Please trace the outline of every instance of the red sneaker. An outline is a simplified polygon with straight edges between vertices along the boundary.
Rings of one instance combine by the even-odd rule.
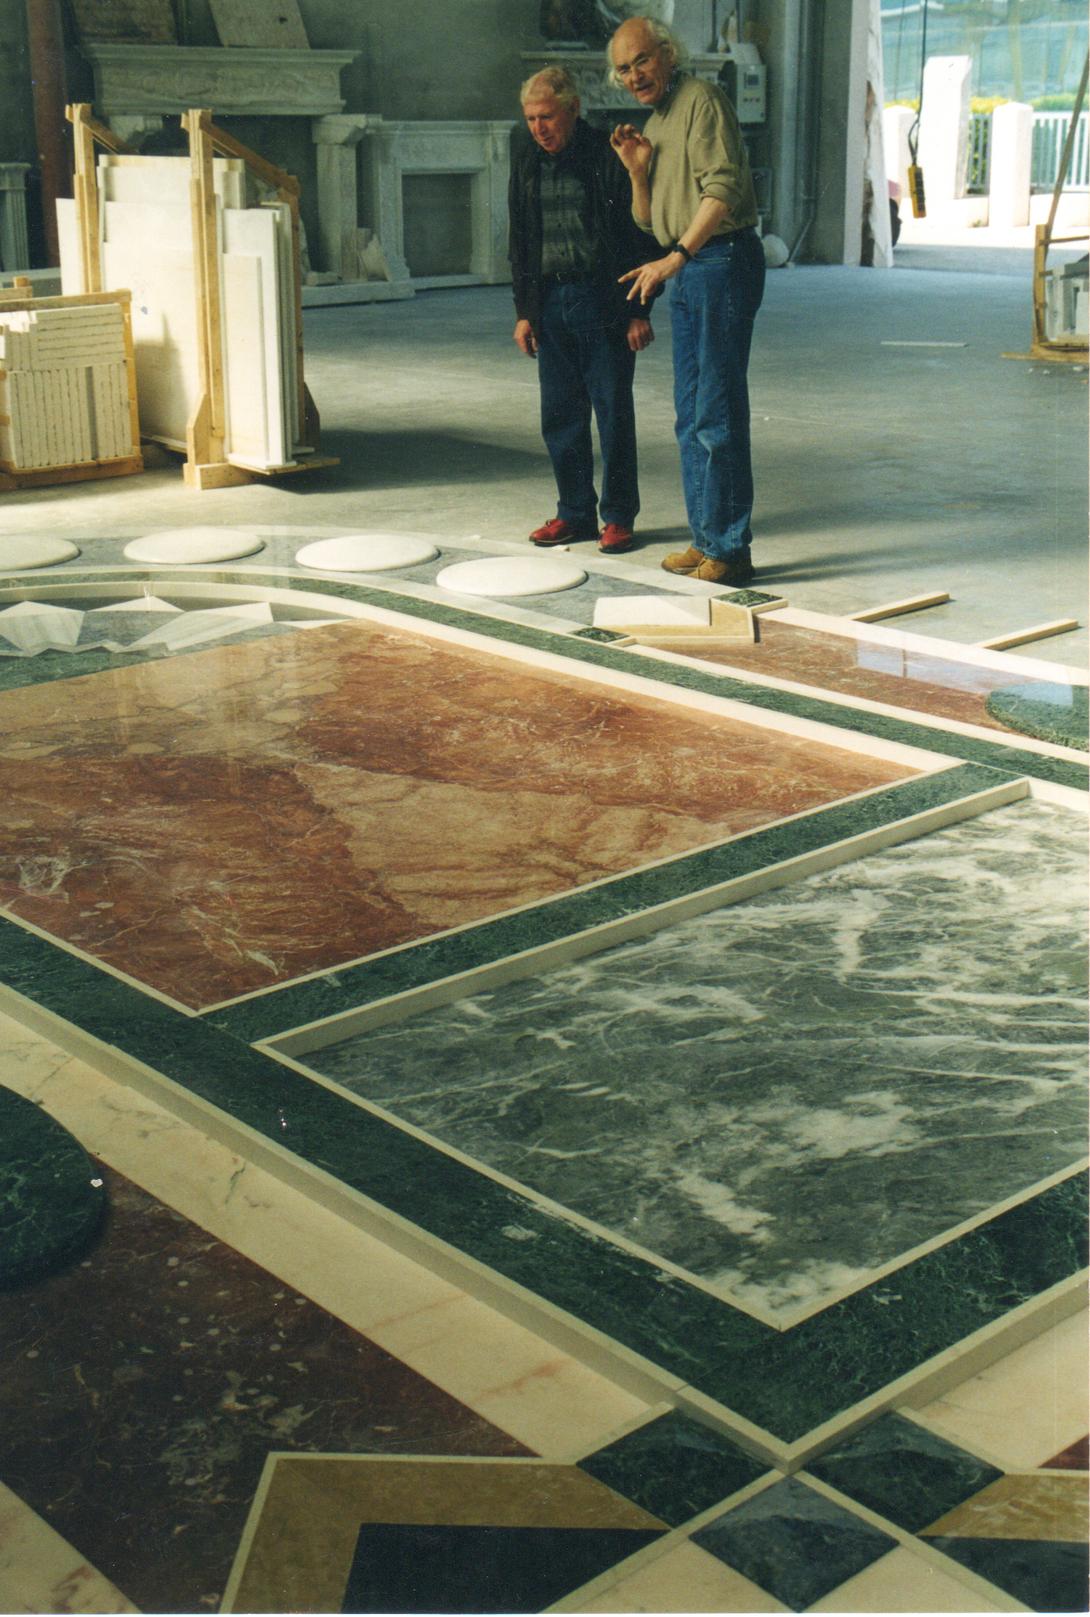
[[[598,549],[603,554],[618,554],[630,550],[634,541],[632,529],[619,524],[609,523],[605,527],[599,538]]]
[[[530,533],[529,538],[531,543],[543,547],[598,538],[597,526],[584,530],[577,530],[558,517],[552,519]]]

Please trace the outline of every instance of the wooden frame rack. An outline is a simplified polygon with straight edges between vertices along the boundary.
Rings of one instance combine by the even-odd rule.
[[[213,123],[211,109],[195,108],[181,116],[190,151],[190,220],[193,251],[199,393],[186,427],[185,483],[196,489],[219,488],[336,465],[337,459],[318,454],[320,419],[303,377],[303,348],[298,181],[246,147]],[[228,458],[221,261],[213,167],[215,154],[240,160],[288,211],[291,227],[292,326],[294,337],[301,447],[300,459],[273,466],[244,465]],[[111,131],[92,118],[90,105],[77,102],[66,109],[75,134],[75,204],[84,287],[101,288],[101,200],[95,161],[96,142],[117,154],[130,150]]]

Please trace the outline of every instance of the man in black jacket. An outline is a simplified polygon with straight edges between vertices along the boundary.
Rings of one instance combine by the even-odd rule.
[[[579,117],[580,103],[570,73],[560,66],[543,69],[524,84],[520,96],[528,133],[514,142],[509,193],[510,253],[517,320],[513,338],[523,353],[538,360],[542,434],[551,459],[558,490],[557,515],[529,534],[532,544],[546,546],[597,538],[599,551],[613,555],[630,549],[639,504],[633,391],[635,355],[652,341],[648,306],[629,303],[618,278],[647,259],[648,239],[633,223],[628,175],[613,153],[607,132],[594,129]],[[593,409],[603,461],[601,499],[596,495],[590,421]]]

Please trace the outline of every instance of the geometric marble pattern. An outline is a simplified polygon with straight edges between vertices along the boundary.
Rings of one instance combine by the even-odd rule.
[[[1014,1596],[1035,1605],[1069,1592],[1075,1582],[1064,1569],[1082,1547],[1072,1537],[1003,1537],[1004,1532],[1080,1532],[1071,1506],[973,1460],[972,1444],[958,1431],[956,1448],[891,1435],[888,1424],[853,1451],[851,1439],[832,1439],[809,1467],[814,1477],[823,1461],[838,1465],[836,1479],[810,1485],[805,1475],[765,1486],[769,1471],[731,1440],[679,1413],[652,1418],[574,1464],[555,1468],[600,1488],[614,1510],[631,1510],[629,1518],[594,1520],[580,1507],[576,1520],[556,1518],[548,1488],[521,1518],[497,1520],[497,1502],[465,1520],[463,1477],[445,1488],[444,1510],[420,1507],[420,1473],[450,1462],[419,1460],[421,1452],[514,1455],[519,1445],[443,1394],[274,1280],[239,1274],[246,1263],[191,1227],[182,1284],[162,1254],[180,1255],[170,1243],[156,1247],[162,1218],[141,1216],[138,1199],[127,1239],[109,1247],[112,1227],[86,1264],[54,1278],[42,1288],[52,1309],[47,1332],[40,1316],[6,1320],[0,1328],[25,1333],[3,1355],[14,1368],[10,1402],[16,1420],[5,1410],[1,1475],[15,1475],[42,1513],[62,1522],[66,1535],[146,1609],[212,1609],[218,1602],[227,1563],[239,1544],[243,1518],[254,1498],[273,1497],[278,1466],[325,1470],[324,1454],[344,1452],[350,1467],[411,1466],[415,1481],[397,1509],[339,1510],[313,1481],[295,1495],[318,1554],[308,1559],[305,1534],[292,1536],[290,1510],[284,1535],[288,1573],[301,1566],[310,1586],[287,1593],[268,1580],[250,1608],[304,1609],[308,1599],[326,1609],[375,1598],[353,1585],[354,1575],[369,1578],[369,1545],[388,1530],[422,1529],[425,1549],[454,1548],[448,1530],[485,1547],[501,1532],[527,1535],[515,1544],[508,1581],[536,1565],[552,1571],[560,1538],[599,1534],[584,1570],[612,1565],[589,1586],[564,1596],[564,1605],[595,1609],[776,1609],[863,1602],[863,1609],[897,1609],[907,1590],[917,1592],[916,1610],[933,1591],[937,1609],[962,1609],[987,1586],[1001,1607]],[[463,1163],[431,1147],[249,1046],[246,1022],[189,1016],[16,923],[0,924],[0,954],[5,984],[158,1073],[224,1117],[232,1113],[242,1126],[229,1138],[267,1142],[271,1162],[294,1152],[295,1163],[316,1165],[331,1186],[337,1181],[469,1257],[478,1267],[586,1323],[603,1337],[650,1360],[690,1388],[691,1397],[713,1399],[732,1421],[736,1412],[785,1442],[800,1440],[845,1410],[867,1430],[865,1399],[886,1399],[891,1382],[913,1373],[936,1353],[954,1360],[964,1340],[1003,1323],[1035,1299],[1055,1298],[1058,1283],[1070,1281],[1086,1226],[1075,1178],[1048,1186],[1025,1184],[1030,1195],[1010,1208],[991,1211],[983,1224],[957,1232],[957,1210],[945,1207],[941,1243],[782,1330],[769,1328],[707,1293],[562,1220]],[[932,788],[945,803],[979,789],[982,775],[1001,783],[1022,771],[1073,786],[1085,784],[1085,771],[1075,764],[994,742],[923,728],[912,721],[768,689],[676,661],[657,670],[665,694],[670,687],[751,701],[755,720],[763,708],[926,747],[970,764],[964,785],[933,776],[846,804],[849,809],[883,799],[884,824],[897,815],[891,799]],[[216,663],[205,680],[207,699],[194,713],[195,725],[224,731],[241,711],[253,734],[265,730],[277,748],[307,727],[336,682],[323,658],[295,657],[291,643],[325,637],[285,635],[271,658],[270,645],[234,647],[241,654],[197,651],[186,664]],[[52,741],[57,774],[84,774],[112,714],[111,699],[124,691],[112,671],[84,702],[76,679],[53,689],[56,728],[25,731],[11,751],[12,779]],[[1055,1058],[1056,1046],[1018,1037],[1014,1029],[991,1044],[989,1054],[1012,1068],[986,1078],[957,1068],[951,1084],[1018,1096],[1018,1083],[1042,1095],[1055,1080],[1036,1074],[1036,1084],[1020,1075],[1026,1044],[1046,1066]],[[310,839],[310,829],[293,820],[272,861],[284,914],[294,913],[300,893],[329,884],[320,863],[300,878],[292,863]],[[776,857],[771,846],[789,830],[801,844],[819,819],[840,814],[845,805],[836,803],[815,815],[761,822],[753,832],[724,845],[730,855],[741,848],[755,870]],[[139,702],[121,707],[125,731],[134,737],[130,765],[150,757],[151,767],[173,767],[170,749],[155,750],[154,725],[172,713],[167,680],[155,713]],[[403,704],[389,725],[421,723],[433,715],[443,738],[465,720],[464,682],[458,678],[453,688],[424,689],[418,712]],[[454,958],[448,933],[378,962],[405,962],[407,981],[421,960],[416,983],[426,983],[437,962]],[[40,659],[5,659],[0,676],[7,688],[60,678],[55,664],[69,654],[48,652]],[[582,666],[648,673],[649,666],[600,645],[574,643],[560,648]],[[1007,1141],[1052,1150],[1047,1129],[1016,1128],[1017,1105],[991,1143],[1006,1171]],[[1063,1448],[1086,1430],[1084,1417],[1035,1451],[1057,1461],[1048,1478],[1080,1483]],[[357,679],[342,692],[349,724],[385,701],[384,683]],[[483,620],[465,610],[418,600],[404,603],[408,614],[480,632]],[[988,892],[1034,891],[1019,852],[1006,869],[998,858],[990,872]],[[487,628],[495,639],[556,652],[558,638],[498,620]],[[262,998],[269,1032],[291,1028],[297,986]],[[162,804],[186,837],[197,805],[203,812],[207,797],[166,794]],[[193,1292],[199,1290],[212,1323],[200,1338],[180,1334]],[[389,606],[389,594],[322,580],[321,592]],[[872,1460],[881,1451],[901,1470],[903,1488],[884,1496]],[[715,1513],[712,1549],[685,1537],[693,1510]],[[762,750],[747,765],[750,776],[760,775],[788,738],[760,731]],[[250,756],[226,748],[222,754],[236,772],[225,797],[237,808]],[[543,706],[552,715],[582,683],[556,673]],[[310,670],[309,703],[283,718],[276,704],[297,694],[305,662]],[[1051,985],[1058,976],[1051,932],[1033,945]],[[48,821],[57,801],[44,793],[26,801],[29,822]],[[267,789],[256,796],[266,821],[285,811],[281,793]],[[913,1539],[887,1513],[901,1510],[917,1522],[928,1498],[928,1518]],[[517,912],[530,941],[549,921],[537,910]],[[259,1489],[258,1474],[268,1454],[301,1450],[267,1469],[268,1489]],[[633,748],[634,765],[641,768],[663,732],[660,722],[649,732],[657,741]],[[125,918],[100,911],[103,937],[111,943]],[[1047,827],[1053,815],[1038,803],[1025,806],[1034,827]],[[26,699],[22,696],[0,715],[0,733],[7,733]],[[647,707],[688,723],[694,714],[650,701]],[[437,742],[425,726],[410,737],[417,752]],[[503,715],[509,727],[524,717],[517,693]],[[611,820],[617,805],[594,802],[595,823]],[[242,701],[268,675],[267,686],[246,715]],[[356,994],[357,980],[346,970],[335,992]],[[149,887],[161,879],[161,841],[150,869]],[[111,1469],[100,1462],[128,1443],[128,1456]],[[109,1283],[103,1286],[98,1256],[112,1252]],[[227,895],[237,902],[254,891],[243,879]],[[527,1602],[543,1593],[535,1572],[523,1594]],[[611,884],[629,894],[647,872]],[[963,1498],[966,1478],[993,1478]],[[450,646],[445,669],[467,673]],[[235,932],[236,955],[251,945],[251,935]],[[321,1535],[328,1528],[339,1535],[335,1555]],[[600,1553],[610,1534],[627,1535],[619,1546]],[[251,1558],[256,1538],[244,1542],[238,1565]],[[173,741],[189,715],[175,708]],[[888,1535],[866,1515],[872,1510],[891,1525]],[[253,575],[278,588],[286,582],[282,575]],[[831,1197],[851,1181],[830,1175]],[[566,806],[573,795],[567,779],[556,799]],[[451,1520],[448,1501],[462,1502],[463,1517]],[[626,1078],[635,1061],[626,1044],[622,1056]],[[169,1470],[169,1489],[146,1468]],[[150,1253],[139,1243],[146,1227],[154,1233]],[[917,846],[925,851],[939,846],[933,832]],[[979,1495],[984,1514],[963,1514]],[[504,917],[483,923],[481,932],[508,924]],[[173,981],[192,986],[183,964]],[[111,783],[124,814],[130,800]],[[438,1605],[444,1591],[432,1587],[426,1597]],[[1028,1028],[1033,1006],[1025,1006],[1019,1023]],[[423,819],[410,823],[413,836],[428,828]],[[207,845],[187,850],[199,860],[207,857]],[[674,810],[677,795],[665,790],[661,798]],[[83,1484],[71,1477],[75,1465],[85,1467]],[[574,901],[570,894],[556,901],[554,913]],[[43,864],[36,873],[42,888],[50,872]],[[113,1208],[124,1199],[111,1180]],[[571,728],[582,748],[586,726]],[[646,1546],[638,1555],[622,1553],[638,1542]],[[458,760],[452,745],[448,758],[452,776]],[[724,834],[703,830],[705,845]],[[487,842],[492,822],[477,821]],[[952,883],[950,898],[972,883]],[[907,950],[919,954],[919,937],[912,937]],[[826,763],[836,749],[817,748]],[[292,1395],[301,1382],[310,1399]],[[76,893],[82,876],[69,869]],[[535,1542],[546,1550],[521,1553]],[[667,897],[672,873],[662,875]],[[875,1505],[855,1504],[865,1493]],[[650,800],[644,783],[637,801]],[[961,1141],[950,1159],[961,1161]],[[339,626],[327,632],[348,639]],[[192,1003],[208,1003],[198,990]],[[501,786],[510,788],[509,765]],[[158,914],[169,923],[168,904]]]
[[[1013,805],[587,958],[352,1037],[301,1058],[323,1075],[420,1129],[780,1321],[861,1283],[868,1272],[1071,1164],[1085,1154],[1085,914],[1085,831],[1077,816],[1041,804]]]
[[[774,1484],[692,1534],[695,1543],[768,1591],[792,1611],[802,1611],[894,1548],[896,1540],[792,1477]]]
[[[240,1611],[518,1612],[540,1610],[661,1538],[666,1524],[571,1466],[530,1460],[483,1461],[329,1457],[310,1459],[274,1456],[252,1517],[225,1609]]]
[[[907,768],[726,719],[505,662],[486,654],[356,622],[231,647],[66,681],[62,707],[49,684],[0,695],[0,791],[12,810],[0,837],[0,894],[12,913],[192,1007],[213,1003],[521,905],[913,773]]]
[[[579,1467],[675,1527],[767,1474],[767,1466],[750,1456],[723,1435],[700,1424],[674,1410],[579,1460]]]
[[[897,1415],[885,1415],[807,1465],[807,1471],[909,1531],[920,1531],[948,1506],[961,1503],[1001,1477],[1000,1471]]]

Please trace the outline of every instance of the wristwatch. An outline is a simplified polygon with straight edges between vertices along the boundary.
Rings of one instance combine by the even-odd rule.
[[[675,241],[669,249],[671,253],[676,252],[681,254],[687,262],[692,262],[692,255],[688,249],[679,241]]]

